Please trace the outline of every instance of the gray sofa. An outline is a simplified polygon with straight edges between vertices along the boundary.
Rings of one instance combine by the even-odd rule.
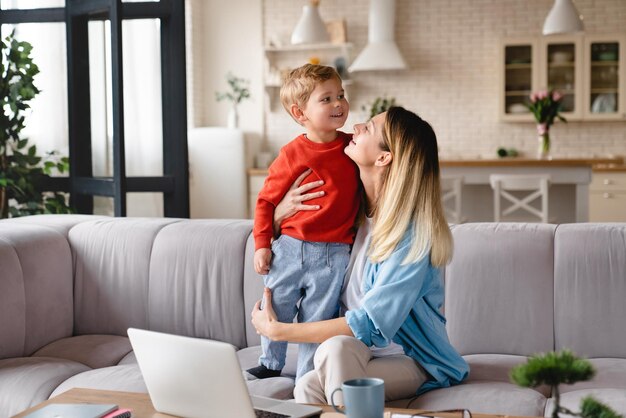
[[[128,326],[225,341],[238,347],[242,368],[256,364],[259,340],[248,320],[251,307],[261,294],[262,280],[252,270],[253,245],[250,220],[204,220],[113,218],[77,215],[46,215],[0,221],[0,417],[9,416],[75,386],[116,390],[147,391],[125,334]],[[580,224],[558,225],[481,223],[454,226],[455,254],[445,273],[446,298],[445,311],[451,341],[470,363],[470,378],[460,386],[428,392],[412,402],[411,407],[433,410],[463,407],[475,412],[548,417],[552,406],[549,388],[523,389],[509,383],[508,370],[534,353],[566,348],[590,358],[599,373],[593,381],[561,388],[563,405],[576,410],[580,398],[590,393],[626,414],[626,224]],[[291,398],[296,347],[290,347],[288,365],[280,378],[249,382],[250,392],[280,398]],[[394,406],[407,406],[408,400],[392,402]]]

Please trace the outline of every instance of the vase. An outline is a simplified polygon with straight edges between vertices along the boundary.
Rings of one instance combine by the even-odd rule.
[[[230,109],[228,114],[227,123],[227,127],[233,129],[238,128],[239,122],[238,110],[236,105],[233,105]]]
[[[537,158],[542,159],[550,159],[550,134],[548,130],[538,135],[538,141]]]

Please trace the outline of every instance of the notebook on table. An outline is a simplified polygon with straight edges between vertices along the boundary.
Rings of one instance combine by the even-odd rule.
[[[118,406],[114,404],[49,404],[42,408],[29,414],[24,418],[55,418],[59,417],[66,418],[101,418],[118,409]]]
[[[317,415],[322,411],[316,407],[262,397],[250,396],[234,347],[224,342],[180,336],[144,330],[129,328],[128,334],[152,402],[155,409],[160,412],[190,418],[209,418],[238,417],[242,418],[269,417],[290,417],[299,418]]]

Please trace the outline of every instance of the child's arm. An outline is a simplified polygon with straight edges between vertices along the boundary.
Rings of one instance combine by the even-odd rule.
[[[261,248],[256,250],[254,256],[254,267],[257,274],[264,275],[268,274],[272,255],[270,248]]]

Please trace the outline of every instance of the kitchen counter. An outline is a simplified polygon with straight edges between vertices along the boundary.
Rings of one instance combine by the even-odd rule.
[[[626,164],[599,164],[593,166],[593,171],[596,172],[626,172]]]

